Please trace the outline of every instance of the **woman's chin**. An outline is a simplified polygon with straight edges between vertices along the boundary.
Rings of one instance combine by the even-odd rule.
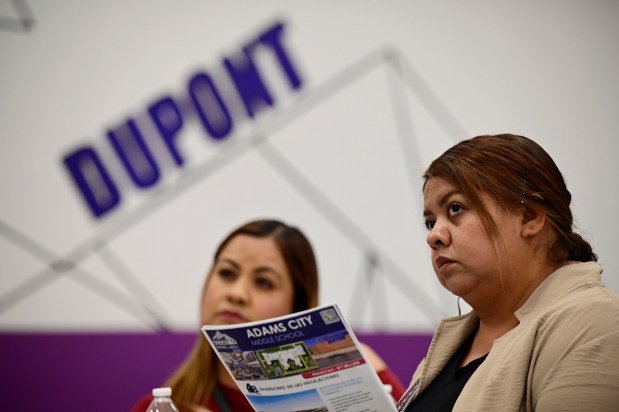
[[[456,279],[452,278],[445,282],[443,285],[448,291],[454,295],[459,297],[464,298],[470,293],[474,286],[469,282],[464,281],[461,279]]]

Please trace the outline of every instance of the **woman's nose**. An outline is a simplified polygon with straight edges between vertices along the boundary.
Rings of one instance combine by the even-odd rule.
[[[428,234],[426,241],[431,248],[436,248],[441,246],[445,246],[449,245],[451,241],[451,237],[448,228],[444,225],[442,221],[437,220],[432,228]]]
[[[235,303],[240,304],[247,304],[250,298],[249,281],[242,276],[239,276],[233,283],[229,285],[228,292],[228,300]]]

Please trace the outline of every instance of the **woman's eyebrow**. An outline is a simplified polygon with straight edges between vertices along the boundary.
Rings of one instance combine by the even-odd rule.
[[[260,266],[253,271],[256,273],[260,273],[269,272],[279,277],[284,277],[284,275],[282,273],[275,269],[269,266]]]
[[[228,258],[220,258],[216,260],[219,263],[227,263],[234,267],[236,269],[240,269],[240,265],[233,260]]]
[[[461,193],[462,192],[458,189],[453,189],[443,195],[439,200],[438,204],[441,209],[445,206],[448,201],[453,195]],[[432,216],[435,215],[430,211],[426,209],[423,213],[424,218],[425,217]]]

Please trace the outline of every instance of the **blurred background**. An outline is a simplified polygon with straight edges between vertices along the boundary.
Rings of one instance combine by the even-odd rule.
[[[346,1],[330,2],[153,0],[145,1],[0,0],[0,364],[0,380],[12,410],[127,410],[141,396],[160,384],[190,350],[199,331],[198,300],[217,243],[233,228],[255,218],[277,218],[299,227],[312,241],[319,263],[322,303],[338,303],[359,335],[382,355],[406,384],[424,353],[440,317],[457,314],[456,299],[439,288],[430,265],[422,220],[421,174],[430,161],[459,140],[481,134],[514,133],[532,137],[550,153],[562,171],[572,194],[577,229],[592,243],[604,269],[603,280],[615,291],[619,291],[619,257],[612,246],[618,227],[613,214],[619,208],[618,167],[619,105],[619,4],[615,1]]]

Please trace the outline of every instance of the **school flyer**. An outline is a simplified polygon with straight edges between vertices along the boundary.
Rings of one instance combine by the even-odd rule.
[[[305,311],[263,321],[231,325],[203,325],[202,331],[229,372],[254,409],[259,412],[379,412],[396,411],[393,400],[384,388],[377,375],[363,356],[359,343],[336,305],[327,305]]]

